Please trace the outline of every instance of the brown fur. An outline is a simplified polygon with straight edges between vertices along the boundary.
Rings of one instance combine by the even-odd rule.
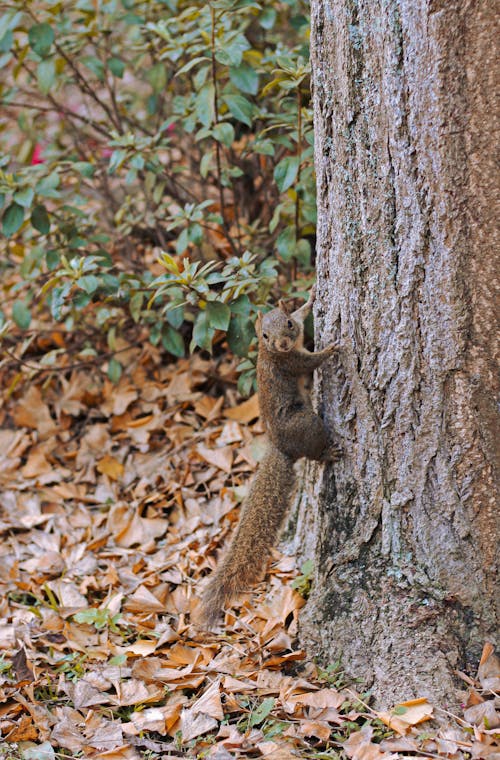
[[[239,524],[229,548],[209,582],[203,595],[199,620],[212,626],[221,610],[232,598],[262,577],[272,546],[276,543],[281,525],[294,485],[294,461],[302,457],[324,461],[337,459],[341,450],[335,445],[330,444],[323,421],[313,410],[309,395],[305,389],[304,379],[339,347],[335,344],[315,354],[303,348],[303,323],[309,312],[314,298],[314,290],[308,302],[290,315],[284,302],[263,317],[259,314],[256,324],[259,346],[257,373],[260,411],[270,444],[253,481],[247,498],[243,506]]]
[[[275,544],[294,484],[293,460],[280,452],[274,446],[270,446],[264,457],[254,478],[247,498],[243,506],[237,530],[226,553],[205,590],[202,599],[202,620],[211,627],[216,621],[222,608],[233,598],[261,579],[264,572],[271,548]]]

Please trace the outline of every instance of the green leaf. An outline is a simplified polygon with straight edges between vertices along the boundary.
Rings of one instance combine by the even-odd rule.
[[[166,64],[159,62],[148,69],[146,76],[147,80],[151,86],[154,93],[158,94],[164,90],[167,84],[167,75]]]
[[[160,261],[165,268],[166,268],[168,272],[178,275],[179,273],[179,266],[175,259],[167,252],[163,251],[160,255]]]
[[[244,372],[239,375],[237,385],[239,393],[244,397],[248,397],[253,390],[255,375],[255,371],[247,371],[249,372]]]
[[[37,69],[37,80],[39,89],[43,94],[47,94],[55,82],[55,63],[54,58],[49,58],[39,62]]]
[[[13,33],[9,30],[1,37],[0,42],[0,53],[8,53],[11,49],[13,42]],[[7,59],[10,60],[10,54]]]
[[[5,12],[0,15],[0,38],[3,38],[7,31],[14,30],[22,21],[24,13],[20,12],[14,13]]]
[[[207,151],[204,155],[201,160],[200,165],[200,173],[201,177],[205,179],[213,167],[213,155],[212,151]]]
[[[2,217],[2,229],[5,236],[8,237],[17,232],[23,223],[24,219],[24,209],[18,203],[12,202],[5,210]]]
[[[54,287],[51,297],[51,311],[52,315],[56,320],[60,320],[62,316],[62,309],[65,303],[65,299],[71,288],[72,282],[68,282],[63,285]]]
[[[108,173],[112,174],[126,161],[127,157],[127,151],[122,149],[114,150],[111,155],[108,168]]]
[[[188,235],[189,241],[196,245],[200,245],[203,240],[203,229],[200,224],[194,223],[189,226],[188,231]]]
[[[121,21],[126,24],[130,26],[136,25],[138,26],[143,25],[147,22],[145,18],[133,13],[128,13],[122,16]]]
[[[90,179],[94,174],[96,169],[95,165],[89,162],[81,161],[77,161],[72,164],[72,168],[76,170],[80,175]]]
[[[34,190],[30,187],[26,187],[21,190],[16,192],[13,197],[14,201],[25,208],[30,207],[33,200],[34,194]]]
[[[107,608],[103,609],[89,608],[76,613],[75,613],[73,617],[76,622],[81,623],[87,623],[93,625],[98,629],[103,628],[109,621],[110,616]]]
[[[11,61],[13,56],[10,52],[7,52],[2,55],[0,55],[0,69],[2,69],[7,66],[7,64]],[[1,47],[1,42],[0,45]]]
[[[177,306],[179,307],[169,309],[166,313],[166,318],[169,324],[173,327],[177,329],[181,326],[184,320],[184,308],[181,306]]]
[[[398,705],[394,707],[392,711],[393,715],[401,715],[405,714],[408,710],[407,706],[402,705]]]
[[[227,147],[231,147],[232,143],[234,142],[235,136],[235,131],[233,125],[228,122],[221,122],[213,127],[213,134],[216,140],[221,143]]]
[[[48,234],[50,230],[50,220],[45,206],[41,204],[37,204],[34,208],[31,215],[31,223],[34,228],[43,234]]]
[[[230,80],[241,92],[245,92],[253,95],[257,94],[259,86],[259,76],[253,67],[244,62],[240,65],[231,67],[229,71]]]
[[[252,308],[252,304],[249,298],[245,293],[231,302],[231,312],[237,314],[241,314],[248,317],[250,313]]]
[[[263,701],[260,705],[255,712],[253,712],[250,718],[249,725],[252,727],[261,724],[268,716],[274,707],[275,703],[275,698],[270,697],[263,700]]]
[[[121,79],[123,76],[126,66],[124,61],[119,58],[114,57],[107,60],[107,68],[111,71],[113,75]]]
[[[215,331],[208,323],[207,315],[205,311],[201,311],[197,317],[194,325],[192,339],[190,343],[190,349],[191,353],[197,346],[211,352],[212,348],[212,342]]]
[[[125,654],[121,654],[110,658],[107,664],[110,666],[116,666],[121,667],[127,664],[127,657]]]
[[[108,365],[107,376],[113,384],[117,384],[122,374],[122,366],[120,362],[113,356],[109,361]]]
[[[314,571],[314,562],[311,558],[303,562],[300,568],[302,574],[308,577],[311,577]]]
[[[41,23],[33,26],[29,29],[28,36],[30,46],[40,57],[45,58],[49,53],[55,37],[54,32],[50,25],[47,23]]]
[[[42,178],[37,184],[35,189],[37,193],[45,197],[55,198],[59,198],[59,192],[55,189],[57,189],[60,183],[60,178],[57,172],[53,172],[47,176]]]
[[[279,235],[276,241],[276,247],[279,254],[284,261],[288,262],[293,256],[296,243],[295,232],[295,228],[290,226],[284,229]]]
[[[145,160],[142,155],[138,154],[135,154],[130,161],[130,165],[134,168],[138,170],[142,170],[143,169],[145,164]]]
[[[262,139],[255,142],[253,147],[255,152],[260,154],[274,156],[275,152],[275,145],[271,140],[267,139]]]
[[[144,300],[145,294],[142,292],[137,292],[130,298],[129,307],[133,319],[136,324],[139,320]]]
[[[295,247],[294,256],[299,262],[302,266],[306,266],[309,264],[311,255],[311,246],[309,241],[304,238],[300,238],[297,242]]]
[[[250,127],[252,126],[252,118],[254,110],[252,103],[242,96],[238,95],[224,95],[224,100],[232,115],[239,121]]]
[[[86,292],[86,293],[91,294],[96,291],[100,284],[100,280],[94,275],[91,274],[82,276],[78,279],[76,284]]]
[[[213,123],[215,114],[214,107],[214,89],[213,84],[209,82],[202,87],[195,99],[195,109],[197,117],[201,124],[207,127]]]
[[[234,66],[238,66],[241,64],[243,52],[249,49],[250,45],[244,34],[239,33],[231,39],[223,39],[219,41],[215,54],[216,60],[224,65]]]
[[[74,296],[72,300],[72,305],[79,310],[83,309],[90,303],[91,299],[91,295],[83,291],[78,291]]]
[[[193,58],[184,65],[176,72],[175,76],[179,76],[181,74],[186,73],[196,66],[198,64],[204,61],[209,61],[210,59],[206,56],[198,56]]]
[[[227,338],[229,346],[235,355],[242,357],[246,357],[251,343],[255,336],[255,331],[253,322],[246,314],[234,314],[231,319],[227,333]]]
[[[293,185],[297,176],[299,165],[299,156],[287,156],[277,164],[274,170],[274,178],[279,188],[280,192],[284,192]]]
[[[225,331],[227,330],[231,317],[231,311],[228,305],[218,301],[209,301],[206,306],[206,311],[209,325],[214,328]]]
[[[259,17],[259,22],[262,27],[267,30],[270,30],[274,25],[277,17],[277,13],[275,9],[271,7],[266,7],[263,11]]]
[[[162,334],[161,338],[163,347],[174,356],[181,358],[185,353],[185,348],[183,336],[169,324],[164,324],[162,330]]]
[[[53,271],[59,266],[60,260],[60,256],[59,252],[55,249],[51,249],[46,252],[46,261],[49,271]]]
[[[95,56],[87,56],[81,59],[81,63],[85,66],[97,77],[99,81],[104,81],[105,71],[103,62]]]
[[[189,244],[189,231],[186,227],[180,234],[176,242],[176,252],[179,256],[185,251]]]
[[[25,303],[21,301],[15,301],[12,308],[12,317],[17,326],[23,329],[27,329],[31,322],[31,313]]]

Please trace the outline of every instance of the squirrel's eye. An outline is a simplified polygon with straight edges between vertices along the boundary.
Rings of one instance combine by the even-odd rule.
[[[267,340],[268,339],[268,335],[265,333],[263,333],[263,338]]]
[[[288,320],[288,324],[287,322],[288,328],[292,328],[293,326],[293,324],[291,320]]]

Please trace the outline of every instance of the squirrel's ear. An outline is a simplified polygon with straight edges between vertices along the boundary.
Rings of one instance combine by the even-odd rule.
[[[283,312],[288,315],[290,313],[290,309],[289,308],[283,299],[282,299],[278,301],[278,308]]]
[[[260,339],[262,331],[262,312],[258,312],[257,314],[255,326],[256,333],[258,338]]]

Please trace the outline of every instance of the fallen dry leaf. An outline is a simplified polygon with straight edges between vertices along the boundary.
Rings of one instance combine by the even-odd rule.
[[[400,703],[390,712],[381,712],[377,713],[378,717],[388,726],[402,735],[406,734],[410,728],[432,718],[433,712],[433,706],[428,702],[426,698],[420,698]]]
[[[224,714],[222,706],[220,691],[219,680],[217,680],[196,700],[191,709],[194,715],[201,713],[215,718],[220,721],[224,718]]]
[[[201,444],[196,447],[196,450],[201,457],[207,462],[222,470],[227,473],[231,472],[233,457],[233,450],[228,446],[219,448],[211,449]]]
[[[368,725],[357,732],[351,734],[347,741],[343,743],[344,750],[350,760],[382,760],[383,757],[387,760],[397,760],[398,755],[389,753],[382,751],[379,745],[371,741],[373,734],[373,727]]]
[[[188,742],[197,737],[207,733],[218,727],[218,721],[214,718],[208,715],[201,713],[196,713],[191,709],[183,709],[180,716],[180,732],[184,742]]]
[[[117,480],[122,477],[125,469],[122,463],[120,463],[117,459],[110,455],[105,455],[102,459],[98,460],[96,466],[98,471],[107,475],[113,480]]]
[[[257,394],[255,394],[246,401],[233,408],[227,409],[224,412],[224,416],[241,423],[248,423],[258,418],[260,413],[259,411],[258,398]]]
[[[487,641],[484,646],[478,669],[477,677],[480,682],[483,689],[493,692],[500,692],[500,659],[495,653],[493,645]]]
[[[45,438],[56,431],[56,424],[51,415],[49,409],[42,396],[40,389],[37,386],[31,385],[24,396],[15,406],[12,413],[13,419],[18,427],[27,427],[37,431],[41,439]]]
[[[147,346],[136,348],[117,385],[80,369],[34,382],[3,400],[0,421],[0,659],[6,670],[0,669],[0,755],[17,736],[27,750],[49,747],[54,759],[61,755],[136,760],[151,752],[158,756],[208,757],[217,760],[261,757],[286,760],[340,752],[339,737],[352,733],[345,747],[347,756],[363,760],[431,754],[451,760],[494,758],[495,744],[489,687],[499,675],[492,647],[485,647],[477,681],[469,675],[469,709],[475,704],[486,712],[469,715],[474,734],[435,732],[430,740],[421,740],[417,726],[431,708],[420,701],[404,703],[402,715],[387,714],[405,735],[380,746],[367,729],[352,730],[372,718],[347,706],[350,696],[319,681],[317,669],[297,646],[297,617],[304,600],[289,584],[295,575],[294,558],[275,553],[265,582],[240,598],[227,612],[224,635],[205,635],[191,624],[201,584],[238,521],[238,509],[266,444],[258,418],[257,396],[235,406],[234,364],[229,357],[206,361],[197,356],[168,365],[158,348]],[[267,716],[256,727],[249,724],[262,708]]]
[[[481,728],[490,729],[494,729],[500,727],[500,712],[495,709],[495,704],[492,699],[470,707],[464,711],[464,716],[465,720]]]

